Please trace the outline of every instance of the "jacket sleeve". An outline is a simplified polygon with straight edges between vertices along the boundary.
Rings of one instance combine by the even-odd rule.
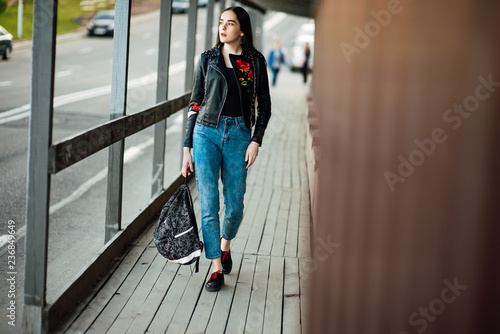
[[[203,70],[203,60],[201,57],[196,66],[193,87],[191,97],[188,108],[188,114],[190,114],[187,120],[186,131],[183,147],[193,147],[193,132],[198,114],[199,107],[204,98],[204,88],[205,74]]]
[[[257,142],[261,147],[264,134],[271,116],[271,101],[269,89],[269,83],[267,71],[266,60],[262,57],[258,56],[259,67],[257,91],[257,116],[255,125],[255,129],[251,140]]]

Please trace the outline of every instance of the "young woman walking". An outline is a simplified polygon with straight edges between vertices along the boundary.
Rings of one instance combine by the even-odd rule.
[[[229,7],[221,13],[216,47],[202,53],[196,68],[192,94],[189,107],[182,167],[182,174],[186,177],[188,173],[196,171],[196,184],[200,194],[202,230],[206,257],[212,261],[212,275],[204,287],[209,291],[218,291],[224,283],[224,274],[229,274],[232,267],[230,248],[231,240],[235,237],[243,216],[243,203],[246,186],[247,169],[255,162],[271,113],[271,104],[265,57],[254,48],[251,23],[248,13],[242,7]],[[221,233],[219,217],[219,176],[222,182],[225,210]],[[257,114],[255,116],[255,105],[258,101]]]

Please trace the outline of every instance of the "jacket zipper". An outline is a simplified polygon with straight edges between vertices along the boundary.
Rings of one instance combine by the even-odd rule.
[[[219,123],[222,111],[227,97],[228,89],[228,84],[226,79],[224,75],[217,67],[213,66],[212,66],[224,79],[226,82],[226,87],[223,104],[222,105],[218,115],[217,123],[216,128],[218,128]]]
[[[250,121],[251,127],[252,129],[256,122],[255,109],[255,102],[257,91],[257,70],[254,59],[255,58],[251,57],[252,64],[254,69],[254,88],[252,96],[251,104],[250,117]],[[252,122],[252,119],[254,119],[254,122]]]

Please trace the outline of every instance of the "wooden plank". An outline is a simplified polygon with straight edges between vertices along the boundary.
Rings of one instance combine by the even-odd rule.
[[[298,257],[306,258],[311,256],[311,251],[310,232],[311,226],[310,203],[310,197],[307,176],[301,189],[300,215],[299,218],[299,230],[298,253]]]
[[[277,158],[281,153],[279,145],[280,142],[274,132],[270,132],[271,137],[265,137],[266,145],[266,152],[273,152],[268,154],[268,158],[266,165],[262,165],[263,170],[260,174],[262,180],[261,184],[266,186],[273,185],[273,180],[276,170],[280,168],[277,164]],[[271,116],[271,122],[273,119]]]
[[[268,150],[272,150],[272,147],[268,147],[267,146],[259,149],[259,155],[254,164],[249,170],[249,173],[247,179],[247,185],[252,186],[262,186],[264,183],[264,178],[265,174],[269,171],[269,163],[270,155]],[[269,138],[266,135],[266,143]]]
[[[301,328],[300,317],[301,313],[300,304],[300,290],[299,269],[298,258],[285,257],[284,295],[283,306],[283,333],[301,333]]]
[[[189,101],[191,93],[189,92],[174,99],[160,103],[150,108],[138,113],[118,118],[97,126],[91,129],[57,143],[51,146],[49,152],[49,173],[55,174],[101,150],[154,124],[165,119],[187,105]]]
[[[265,255],[270,255],[274,239],[274,236],[277,223],[280,205],[282,194],[282,190],[278,188],[275,188],[272,196],[271,201],[266,219],[266,221],[258,253]]]
[[[272,256],[271,261],[268,286],[268,292],[266,298],[264,322],[263,333],[266,334],[282,333],[282,317],[283,295],[284,258]]]
[[[246,245],[245,249],[245,253],[255,254],[258,252],[263,233],[264,228],[267,214],[272,195],[272,188],[265,188],[261,196],[258,207],[252,226],[251,230],[248,236]]]
[[[186,331],[187,334],[192,334],[205,333],[207,325],[212,314],[214,307],[216,301],[219,293],[208,292],[203,288],[201,294]],[[228,279],[231,275],[225,275],[225,285],[224,290],[229,285]],[[233,255],[233,265],[235,265],[235,258]]]
[[[158,279],[167,261],[162,256],[157,254],[143,278],[139,283],[132,295],[126,303],[124,307],[119,314],[117,318],[108,331],[108,333],[117,333],[121,334],[125,333],[134,321],[137,314],[138,307],[143,304],[150,293],[154,285]],[[150,248],[154,247],[156,251],[156,248],[153,244]]]
[[[191,269],[187,266],[180,266],[171,286],[157,311],[156,315],[148,328],[148,331],[154,333],[164,333],[167,329],[170,322],[180,301],[188,283],[191,277]]]
[[[300,216],[299,218],[300,208],[300,191],[292,191],[292,198],[290,206],[288,222],[287,226],[287,230],[284,255],[287,257],[296,257],[297,255],[299,224]]]
[[[146,248],[141,257],[123,283],[113,296],[100,315],[96,319],[92,326],[88,329],[87,333],[103,333],[107,332],[122,310],[146,272],[157,254],[156,249]],[[109,288],[105,286],[104,289]]]
[[[133,334],[145,332],[153,319],[156,313],[172,283],[179,269],[179,264],[167,262],[160,276],[152,288],[147,298],[141,306],[138,305],[138,310],[134,320],[130,327],[128,329],[126,333]]]
[[[269,175],[270,177],[269,183],[266,182],[266,184],[271,184],[275,187],[282,187],[282,176],[284,164],[285,141],[282,138],[275,143],[276,147],[273,157],[275,161],[272,166],[272,173]]]
[[[285,298],[293,296],[300,296],[300,286],[299,271],[299,267],[298,258],[294,257],[285,257],[284,259],[285,263],[284,268],[284,287],[283,292]]]
[[[297,333],[297,334],[301,333],[302,328],[301,327],[301,308],[300,310],[301,305],[301,301],[299,296],[291,296],[285,298],[283,304],[283,333],[291,333],[289,334]]]
[[[299,229],[298,253],[298,257],[302,258],[306,258],[311,256],[310,243],[310,228],[308,227],[304,227],[300,226]],[[303,217],[302,214],[301,217]]]
[[[283,161],[283,165],[281,169],[282,187],[285,188],[290,188],[292,187],[291,180],[291,173],[292,175],[291,167],[292,163],[291,154],[292,149],[295,144],[295,140],[287,140],[285,144],[285,147]]]
[[[300,287],[301,319],[301,325],[302,333],[308,333],[308,324],[309,314],[311,295],[311,282],[310,278],[312,273],[314,269],[313,264],[310,258],[306,259],[299,258],[299,265]]]
[[[245,329],[245,333],[262,333],[263,327],[265,306],[267,293],[270,262],[270,256],[260,255],[257,259],[257,263],[255,269],[255,274],[252,289],[249,307]]]
[[[102,277],[107,275],[112,267],[112,263],[125,252],[127,247],[134,242],[143,233],[145,229],[154,228],[156,218],[163,204],[167,201],[183,182],[183,177],[180,175],[163,193],[152,199],[149,203],[130,224],[114,236],[112,240],[99,251],[85,268],[83,268],[73,281],[68,284],[67,287],[48,308],[49,318],[49,322],[57,323],[61,321],[70,310],[74,310],[74,306],[83,300],[93,291],[95,286]],[[151,236],[147,242],[151,242]]]
[[[204,289],[204,284],[210,275],[211,273],[211,261],[205,259],[204,261],[200,261],[200,271],[197,273],[193,273],[190,278],[184,293],[169,325],[166,333],[183,333],[187,330],[190,320],[201,294]]]
[[[301,130],[300,135],[300,140],[295,148],[292,152],[292,189],[301,189],[302,184],[301,181],[301,170],[306,170],[306,163],[304,151],[305,151],[305,147],[304,143],[305,139],[305,132]]]
[[[244,254],[243,257],[242,263],[237,282],[232,305],[230,310],[225,333],[229,334],[236,333],[243,333],[245,326],[253,280],[255,269],[256,259],[256,255],[248,254]]]
[[[290,207],[291,197],[291,191],[288,189],[284,189],[280,205],[275,233],[271,255],[276,256],[283,256],[284,252],[287,228],[288,219]]]
[[[86,331],[102,311],[122,284],[125,279],[129,274],[144,251],[147,244],[151,242],[151,237],[155,227],[151,225],[142,236],[128,252],[124,255],[123,259],[119,264],[116,270],[112,273],[107,281],[101,283],[98,287],[98,293],[91,297],[91,301],[87,303],[86,307],[79,315],[74,322],[71,323],[67,331],[70,333],[82,333]],[[102,283],[104,287],[99,289]]]
[[[217,334],[224,333],[230,312],[233,299],[237,285],[237,281],[241,271],[243,254],[241,253],[236,253],[232,252],[233,266],[233,270],[234,274],[225,275],[225,286],[217,293],[217,297],[208,323],[206,327],[206,334]]]
[[[310,197],[309,188],[303,188],[301,192],[300,214],[302,216],[309,217],[311,216]],[[306,219],[301,218],[299,226],[308,227],[310,226],[310,218]]]

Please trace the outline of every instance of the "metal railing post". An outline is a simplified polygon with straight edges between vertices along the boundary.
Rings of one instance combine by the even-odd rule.
[[[214,28],[213,24],[214,8],[214,4],[215,0],[208,0],[207,9],[207,16],[206,29],[205,44],[205,48],[206,50],[210,49],[213,45],[212,43],[213,35],[213,28]]]
[[[227,2],[227,0],[220,0],[220,8],[219,13],[223,13],[221,12],[228,7]]]
[[[115,10],[113,46],[113,59],[111,93],[111,102],[110,119],[115,119],[125,115],[126,110],[128,68],[131,6],[131,0],[126,1],[117,1],[115,5]],[[106,212],[105,229],[105,244],[121,229],[123,175],[124,140],[110,146],[109,151],[108,167]]]
[[[190,0],[190,3],[188,13],[188,25],[187,44],[186,61],[185,84],[185,92],[190,91],[192,87],[194,74],[194,62],[195,54],[196,38],[197,16],[197,0]],[[185,109],[183,113],[183,124],[182,129],[184,130],[186,128],[187,120],[187,109]],[[185,136],[185,132],[186,131],[182,131],[182,142],[184,142]],[[181,147],[181,162],[182,160],[183,150]]]
[[[50,193],[50,186],[51,178],[48,172],[49,148],[52,143],[52,130],[56,39],[57,15],[57,0],[50,1],[34,1],[33,22],[31,111],[30,118],[30,124],[28,160],[27,198],[26,221],[25,250],[24,303],[22,329],[24,333],[48,333],[48,326],[43,309],[46,303],[46,291]]]
[[[158,63],[157,74],[157,80],[156,103],[168,100],[169,66],[170,68],[170,46],[171,42],[172,0],[161,0],[160,14],[159,37]],[[165,120],[156,124],[154,128],[153,168],[152,173],[152,182],[151,195],[153,196],[162,190],[164,185],[165,157],[166,137],[167,121]]]

